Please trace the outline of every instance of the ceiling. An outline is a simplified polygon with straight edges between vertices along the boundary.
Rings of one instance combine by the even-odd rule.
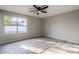
[[[30,11],[34,8],[33,7],[32,5],[0,5],[0,9],[14,12],[22,14],[31,16],[36,17],[43,18],[55,15],[67,12],[79,9],[79,6],[77,5],[48,5],[49,7],[50,8],[46,9],[48,13],[47,14],[43,13],[42,13],[39,15],[34,14],[33,12],[28,12]]]

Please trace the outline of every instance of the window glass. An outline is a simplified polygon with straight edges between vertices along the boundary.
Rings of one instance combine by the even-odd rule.
[[[9,16],[4,16],[4,24],[9,25],[7,24],[11,24],[11,17]]]
[[[27,26],[18,26],[18,33],[26,33],[27,32],[26,27]]]
[[[18,18],[18,33],[26,33],[27,31],[27,22],[25,18]]]
[[[24,18],[18,18],[18,25],[27,25],[26,19]]]
[[[17,27],[15,26],[6,26],[4,27],[5,29],[5,34],[16,34],[17,30]]]
[[[5,34],[12,34],[17,33],[15,34],[23,33],[27,33],[27,23],[26,18],[19,17],[7,16],[5,14],[4,19],[4,30]]]

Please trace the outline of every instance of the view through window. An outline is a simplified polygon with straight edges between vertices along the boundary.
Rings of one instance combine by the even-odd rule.
[[[27,22],[26,18],[21,17],[17,17],[9,16],[5,15],[4,18],[4,30],[5,34],[16,34],[23,33],[27,33]]]

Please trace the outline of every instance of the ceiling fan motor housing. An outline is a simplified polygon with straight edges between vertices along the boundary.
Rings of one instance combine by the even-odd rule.
[[[33,14],[35,14],[39,15],[41,11],[43,13],[47,13],[48,12],[44,9],[46,9],[49,7],[47,5],[37,6],[39,5],[33,5],[33,7],[37,10],[30,11],[33,12],[37,12]]]

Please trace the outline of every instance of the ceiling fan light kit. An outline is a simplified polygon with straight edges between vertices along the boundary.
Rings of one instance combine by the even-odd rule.
[[[40,5],[42,6],[37,5],[33,5],[33,6],[35,10],[30,11],[30,12],[34,12],[34,14],[39,15],[41,13],[46,13],[48,12],[44,9],[47,9],[49,7],[46,5]]]

